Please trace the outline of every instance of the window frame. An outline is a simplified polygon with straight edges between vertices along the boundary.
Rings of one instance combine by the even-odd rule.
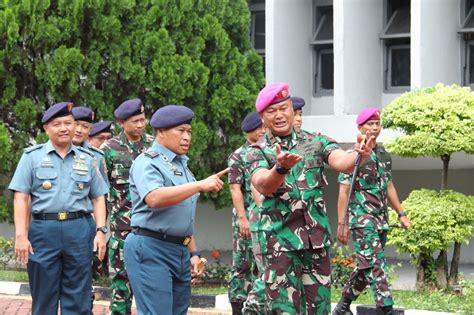
[[[410,86],[392,86],[392,53],[394,49],[404,49],[408,48],[410,52],[410,64],[411,62],[411,47],[410,43],[396,43],[390,42],[385,45],[386,52],[385,65],[385,80],[386,92],[393,93],[399,93],[409,91],[411,86],[411,76],[410,79]],[[411,75],[411,64],[410,66],[410,77]]]
[[[313,0],[312,7],[312,31],[311,42],[313,59],[312,72],[312,93],[313,97],[331,96],[334,95],[334,65],[333,68],[333,89],[324,89],[321,84],[322,82],[321,78],[322,68],[322,55],[325,54],[330,53],[334,56],[334,49],[333,45],[334,35],[334,31],[333,29],[332,39],[322,40],[316,40],[319,33],[324,26],[324,22],[327,18],[327,14],[321,14],[321,20],[317,19],[318,13],[318,8],[325,8],[319,10],[326,10],[326,7],[331,7],[332,14],[334,14],[333,8],[334,9],[332,0]],[[334,15],[333,16],[333,24],[334,22]],[[333,60],[333,66],[334,64],[334,58]]]
[[[255,48],[256,26],[256,13],[263,13],[263,14],[265,18],[265,3],[254,3],[250,0],[248,2],[248,4],[251,16],[250,30],[250,34],[251,44],[252,46],[258,54],[262,56],[262,58],[265,58],[265,48],[263,49],[259,49]],[[266,37],[266,30],[264,33],[264,37]]]

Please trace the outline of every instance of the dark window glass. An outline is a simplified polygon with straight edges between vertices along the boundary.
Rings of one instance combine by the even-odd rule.
[[[403,7],[394,12],[394,13],[391,19],[390,20],[385,34],[388,35],[397,34],[401,34],[410,33],[410,7]]]
[[[254,23],[255,21],[254,30],[254,48],[257,49],[265,49],[265,12],[255,12],[254,15]]]
[[[318,17],[318,24],[316,30],[317,33],[314,39],[315,41],[328,40],[333,40],[333,13],[332,6],[328,6],[326,7],[318,7],[316,16]]]
[[[397,87],[398,86],[410,86],[410,48],[406,47],[407,48],[391,48],[391,86]]]
[[[334,86],[334,57],[332,52],[328,52],[326,53],[321,53],[321,68],[320,66],[321,71],[320,76],[321,74],[321,88],[327,90],[333,90]]]
[[[469,67],[469,84],[470,84],[474,83],[474,45],[469,45],[469,50],[468,54],[469,54],[468,58],[469,62],[468,69]]]

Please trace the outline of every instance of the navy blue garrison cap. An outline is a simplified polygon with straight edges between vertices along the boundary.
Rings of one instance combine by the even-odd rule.
[[[257,112],[251,112],[244,118],[241,124],[241,130],[247,133],[253,131],[258,128],[262,125],[262,120],[260,116]]]
[[[133,99],[125,101],[114,111],[114,114],[115,118],[120,119],[127,119],[132,116],[138,115],[142,113],[144,113],[144,107],[142,101],[139,99]]]
[[[194,114],[192,110],[185,106],[167,105],[157,110],[153,115],[150,121],[150,125],[154,128],[158,129],[161,128],[171,128],[183,124],[190,124],[194,116]]]
[[[87,107],[81,106],[77,106],[79,107],[75,107],[72,109],[72,113],[73,115],[75,120],[85,121],[91,123],[93,122],[95,116],[93,110]]]
[[[300,97],[298,97],[294,96],[296,97],[291,97],[291,98],[293,105],[293,110],[301,110],[305,103],[304,99]]]
[[[54,118],[67,116],[72,114],[71,111],[74,104],[70,102],[62,102],[54,105],[47,109],[43,115],[41,122],[44,124],[48,122],[50,120]]]
[[[107,132],[111,132],[111,121],[99,121],[101,122],[94,123],[89,134],[89,137],[92,137],[100,133]]]

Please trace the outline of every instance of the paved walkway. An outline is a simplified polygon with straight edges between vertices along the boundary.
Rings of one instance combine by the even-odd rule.
[[[7,295],[0,295],[0,315],[31,315],[31,299],[29,296]],[[230,315],[231,311],[212,309],[204,309],[190,308],[187,315]],[[94,301],[93,315],[108,315],[109,313],[108,306],[109,308],[109,301]],[[137,311],[135,307],[132,310],[132,315],[137,315]]]

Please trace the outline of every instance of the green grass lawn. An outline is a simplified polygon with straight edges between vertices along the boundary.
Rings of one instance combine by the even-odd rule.
[[[420,291],[422,292],[403,290],[393,290],[393,297],[397,306],[407,309],[420,309],[432,311],[449,312],[460,312],[463,314],[474,314],[474,291],[471,286],[470,293],[463,296],[453,293],[438,291]],[[227,294],[227,286],[202,284],[192,286],[192,292],[196,294]],[[5,281],[28,282],[27,271],[7,270],[0,270],[0,281]],[[366,291],[355,303],[360,304],[374,304],[373,298],[370,293]],[[341,295],[341,289],[332,289],[332,302],[337,303]],[[102,280],[100,284],[109,284],[110,280]]]

